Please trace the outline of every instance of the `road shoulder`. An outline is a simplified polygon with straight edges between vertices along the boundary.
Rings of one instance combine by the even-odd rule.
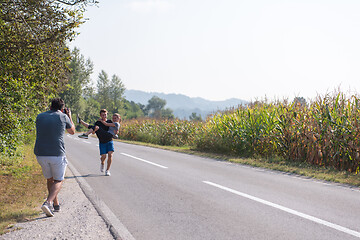
[[[61,206],[61,211],[57,213],[56,212],[54,217],[47,217],[43,213],[39,217],[27,222],[19,223],[14,226],[16,230],[0,236],[0,239],[97,239],[114,239],[113,235],[111,234],[109,225],[103,219],[80,187],[76,179],[77,175],[73,173],[72,169],[68,168],[66,172],[66,178],[59,194],[59,198]]]

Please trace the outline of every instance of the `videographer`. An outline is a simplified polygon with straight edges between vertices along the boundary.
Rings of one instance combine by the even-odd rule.
[[[68,108],[64,108],[65,105],[63,100],[59,98],[55,98],[51,102],[50,110],[39,114],[36,119],[36,141],[34,149],[34,152],[37,158],[38,163],[41,165],[44,177],[47,179],[47,187],[49,193],[47,199],[43,204],[41,208],[48,217],[53,216],[53,212],[51,208],[51,204],[52,202],[54,211],[60,211],[60,205],[57,196],[61,188],[62,183],[64,179],[67,163],[65,152],[64,139],[65,128],[72,136],[75,132],[75,126],[71,117],[71,110]]]

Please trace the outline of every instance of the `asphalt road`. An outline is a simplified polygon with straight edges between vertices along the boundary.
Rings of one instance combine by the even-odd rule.
[[[86,181],[101,200],[127,229],[135,239],[141,240],[162,239],[276,239],[360,239],[360,189],[315,180],[283,173],[255,168],[184,154],[141,146],[115,142],[115,150],[110,178],[101,173],[97,138],[81,139],[76,136],[66,135],[66,147],[68,159],[77,170],[80,178]]]

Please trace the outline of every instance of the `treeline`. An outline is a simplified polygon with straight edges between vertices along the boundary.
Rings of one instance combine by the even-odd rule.
[[[165,100],[153,97],[146,106],[127,101],[124,97],[125,86],[117,75],[109,76],[104,70],[99,73],[96,85],[91,81],[90,75],[93,71],[93,64],[90,59],[85,59],[80,53],[79,49],[70,50],[67,44],[77,36],[76,29],[84,22],[83,13],[89,5],[96,5],[96,0],[45,0],[41,1],[21,0],[5,0],[0,3],[0,137],[0,156],[13,156],[17,148],[27,141],[28,137],[33,135],[36,115],[47,109],[51,98],[60,96],[65,100],[67,107],[71,108],[75,118],[75,114],[79,114],[88,122],[95,121],[99,115],[99,109],[106,108],[110,113],[117,112],[121,114],[123,118],[137,118],[143,116],[173,118],[172,110],[163,108],[166,104]],[[0,164],[6,164],[1,160]]]
[[[69,69],[70,53],[67,45],[76,35],[75,29],[83,22],[83,13],[88,5],[95,4],[94,0],[64,0],[60,1],[52,0],[35,1],[25,0],[3,0],[0,4],[0,118],[0,154],[12,155],[17,147],[23,143],[29,132],[33,131],[34,125],[34,117],[48,106],[49,99],[57,96],[60,91],[66,87],[70,73]]]

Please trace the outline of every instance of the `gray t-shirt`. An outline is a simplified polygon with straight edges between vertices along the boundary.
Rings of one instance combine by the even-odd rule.
[[[118,131],[120,127],[120,124],[117,122],[112,122],[116,125],[113,127],[109,127],[108,133],[109,132],[114,136],[115,135],[115,131]]]
[[[64,135],[65,129],[68,129],[72,127],[72,123],[67,115],[59,111],[48,110],[50,111],[41,113],[37,116],[36,121],[36,140],[34,150],[35,155],[40,156],[65,156]]]

